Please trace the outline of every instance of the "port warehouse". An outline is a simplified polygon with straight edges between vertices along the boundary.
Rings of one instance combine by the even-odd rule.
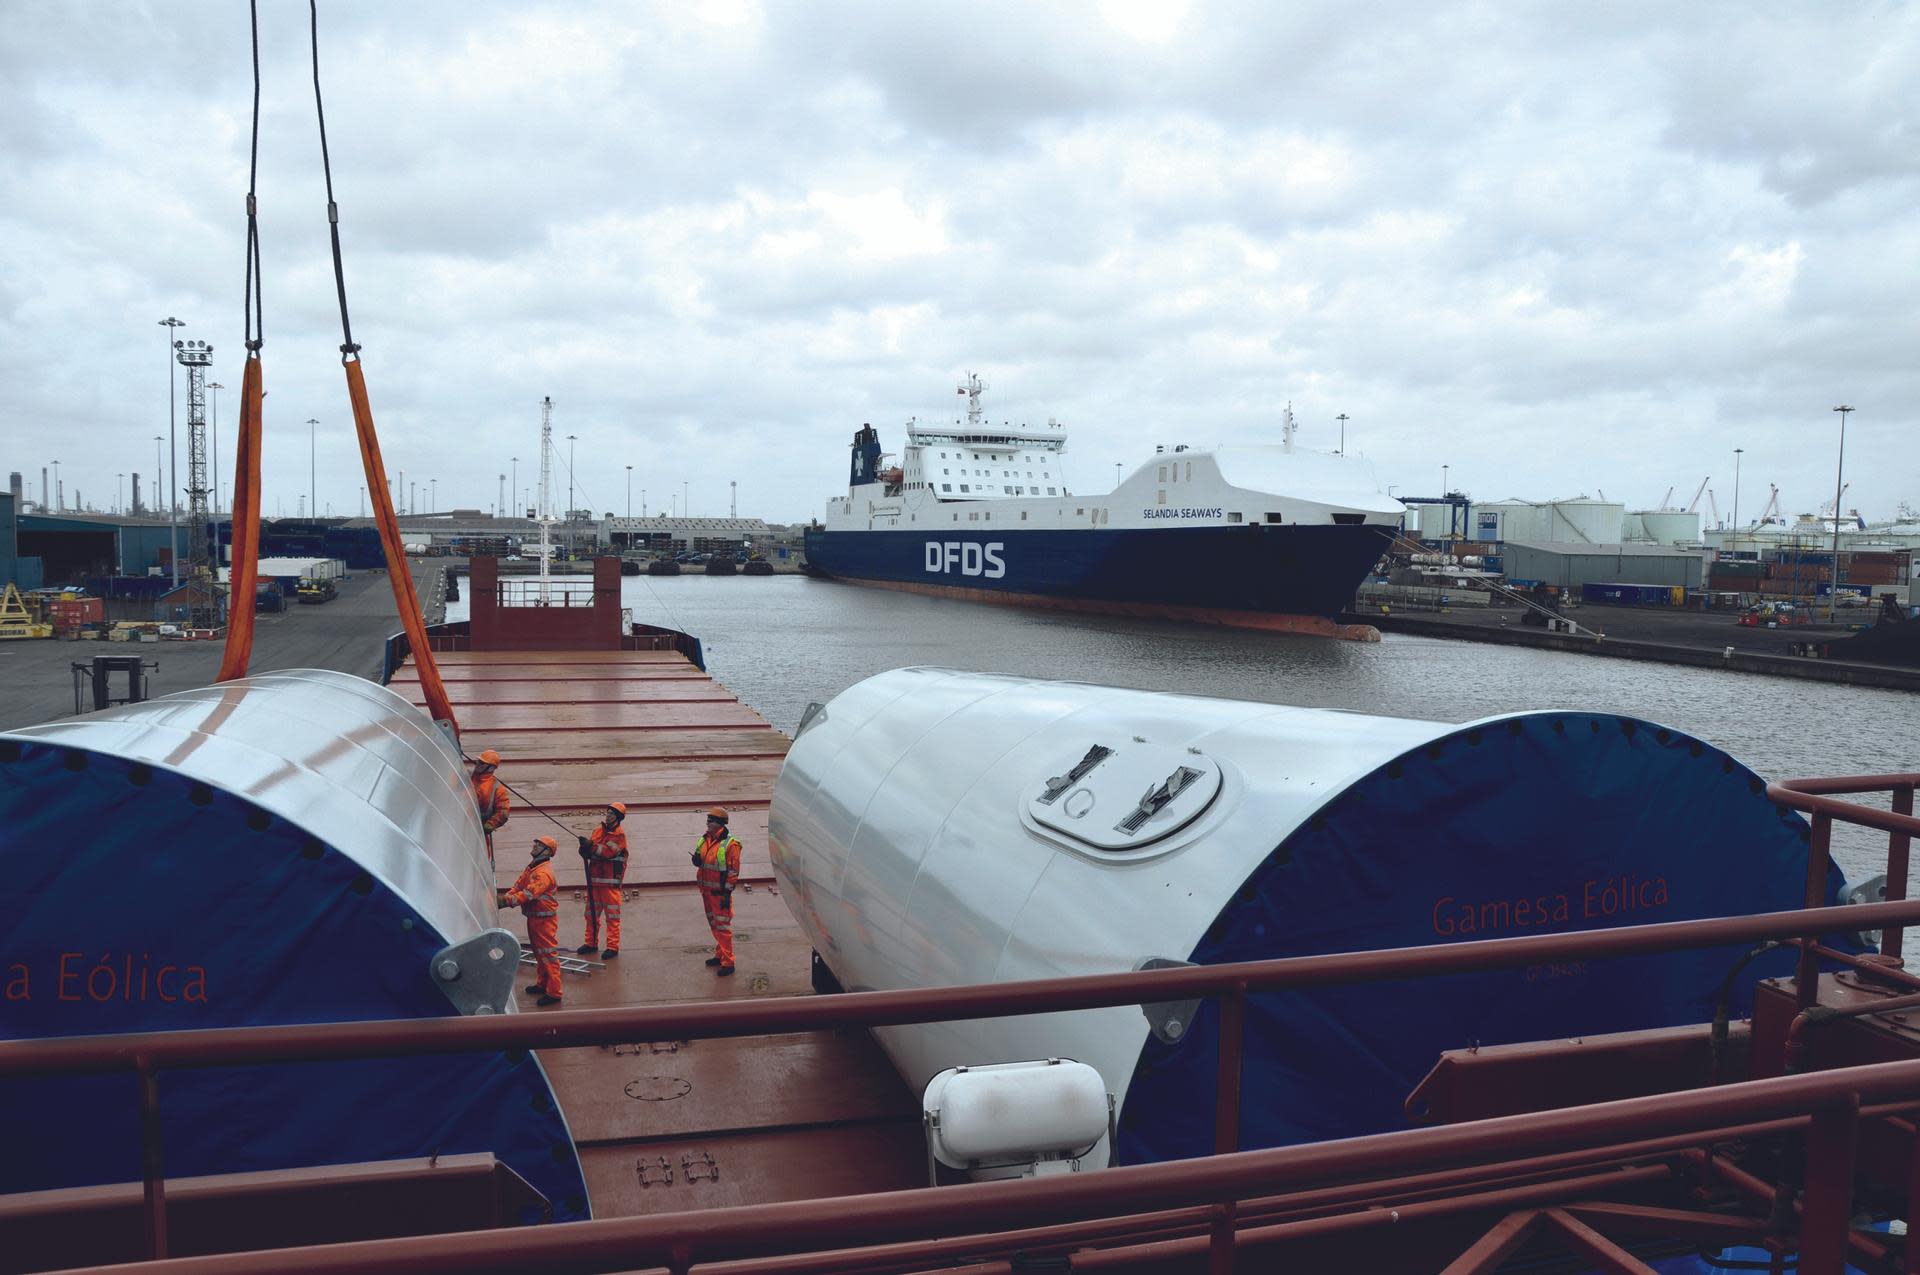
[[[1738,532],[1704,529],[1698,511],[1656,510],[1628,511],[1622,503],[1578,497],[1569,500],[1473,502],[1463,499],[1410,507],[1407,528],[1430,551],[1492,569],[1514,586],[1549,586],[1590,601],[1631,605],[1677,606],[1704,593],[1787,598],[1823,597],[1833,586],[1832,524],[1817,524],[1811,529],[1773,524]],[[1892,591],[1908,604],[1916,603],[1913,550],[1920,545],[1920,534],[1909,532],[1841,529],[1840,580],[1841,590],[1876,595]]]
[[[11,493],[0,492],[0,585],[10,580],[22,589],[149,576],[170,567],[176,542],[183,560],[191,557],[186,528],[152,520],[101,515],[19,513]],[[587,555],[606,549],[655,553],[708,552],[752,546],[791,551],[798,542],[798,532],[753,518],[659,518],[578,519],[553,523],[552,537],[565,553]],[[260,551],[263,557],[340,561],[347,570],[382,569],[385,563],[377,528],[371,519],[263,520]],[[539,525],[531,519],[496,518],[477,512],[400,518],[403,540],[439,553],[510,552],[539,540]],[[229,554],[231,523],[224,519],[209,524],[209,533],[218,547],[217,561],[225,562]]]
[[[1651,585],[1703,592],[1788,597],[1820,597],[1831,587],[1832,551],[1776,526],[1738,535],[1701,530],[1699,514],[1680,511],[1628,511],[1620,503],[1580,498],[1562,501],[1458,502],[1410,508],[1409,527],[1426,545],[1450,556],[1481,556],[1511,583],[1542,583],[1577,594],[1587,585]],[[24,589],[77,583],[102,596],[156,602],[171,585],[169,567],[176,534],[182,556],[187,558],[186,528],[143,519],[18,512],[13,495],[0,491],[0,584],[11,581]],[[554,522],[551,535],[563,552],[576,556],[606,550],[640,553],[710,552],[748,545],[792,552],[796,531],[750,518],[657,517],[582,519]],[[262,556],[341,562],[347,570],[382,569],[385,561],[371,519],[275,519],[262,523]],[[436,553],[510,552],[538,539],[539,527],[532,519],[496,518],[475,510],[400,519],[404,540]],[[1912,601],[1913,553],[1920,536],[1842,531],[1841,587],[1872,592],[1899,591]],[[223,520],[209,526],[225,560],[231,524]]]

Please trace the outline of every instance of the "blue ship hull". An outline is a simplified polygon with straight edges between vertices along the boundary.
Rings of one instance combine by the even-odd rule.
[[[986,531],[836,531],[812,528],[805,533],[806,566],[815,574],[935,590],[960,589],[1043,597],[1051,600],[1332,617],[1351,605],[1357,587],[1387,547],[1391,528],[1365,525],[1256,525],[1167,529]]]

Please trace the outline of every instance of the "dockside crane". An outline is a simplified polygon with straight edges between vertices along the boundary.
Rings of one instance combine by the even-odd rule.
[[[1686,507],[1685,512],[1695,512],[1703,494],[1706,490],[1710,479],[1710,475],[1703,478],[1692,499]]]

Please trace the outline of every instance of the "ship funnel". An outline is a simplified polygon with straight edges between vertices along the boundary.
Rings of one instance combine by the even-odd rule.
[[[1511,713],[1461,725],[931,669],[901,669],[858,683],[806,717],[781,770],[770,812],[769,845],[780,888],[823,963],[847,991],[932,988],[1414,946],[1795,909],[1803,905],[1807,824],[1767,802],[1760,779],[1729,755],[1676,729],[1600,712]],[[1405,1128],[1404,1102],[1446,1049],[1706,1022],[1744,946],[1249,997],[1238,1144],[1247,1150]],[[1070,1058],[1094,1068],[1119,1103],[1116,1163],[1140,1163],[1209,1154],[1214,1144],[1216,1007],[1203,1002],[875,1029],[906,1083],[917,1090],[948,1069]],[[1777,952],[1747,968],[1753,978],[1787,971],[1790,960]],[[994,1142],[976,1136],[944,1149],[954,1162]],[[1084,1156],[1090,1166],[1108,1163],[1105,1144]]]
[[[382,686],[338,672],[296,670],[270,673],[0,735],[0,868],[20,905],[9,922],[0,1036],[18,1039],[243,1026],[433,1017],[508,1009],[516,944],[499,927],[484,841],[457,748],[425,715]],[[169,1072],[162,1079],[163,1148],[168,1176],[211,1175],[487,1151],[544,1194],[556,1219],[586,1217],[587,1197],[575,1150],[539,1062],[523,1054],[489,1054]],[[22,1080],[0,1084],[0,1116],[12,1145],[35,1150],[0,1162],[0,1193],[138,1181],[142,1178],[135,1084],[125,1075]]]

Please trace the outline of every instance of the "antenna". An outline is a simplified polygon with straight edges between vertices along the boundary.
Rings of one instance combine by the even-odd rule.
[[[552,400],[549,396],[543,398],[542,407],[540,453],[540,473],[537,509],[537,517],[544,519],[551,518],[550,500],[552,457]]]
[[[1295,420],[1290,400],[1284,410],[1282,422],[1283,445],[1288,451],[1292,450],[1297,426]]]
[[[542,403],[539,497],[537,519],[541,534],[540,555],[540,597],[542,606],[550,603],[549,587],[552,549],[550,533],[552,520],[550,505],[552,454],[552,398],[546,395]]]
[[[968,397],[967,421],[970,428],[978,429],[982,422],[982,409],[980,403],[981,394],[988,386],[977,374],[969,372],[965,383],[958,387],[957,392]]]

